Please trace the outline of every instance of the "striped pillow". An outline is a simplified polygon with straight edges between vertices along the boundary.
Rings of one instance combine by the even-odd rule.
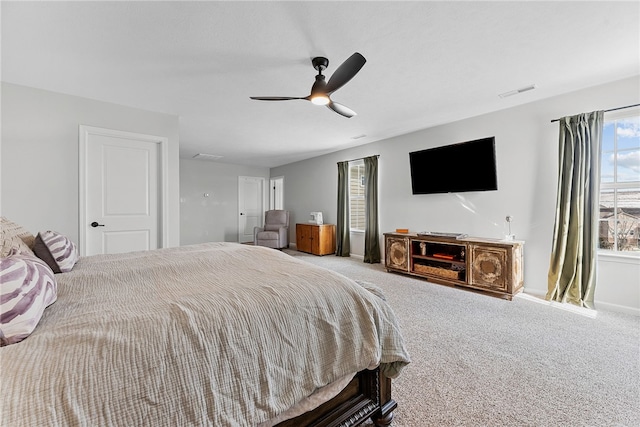
[[[0,292],[0,346],[13,344],[21,341],[30,335],[36,327],[45,309],[57,299],[57,286],[54,273],[45,262],[34,256],[18,254],[0,259],[0,281],[2,285]]]
[[[41,259],[47,263],[54,273],[63,273],[71,271],[79,258],[78,250],[74,242],[59,233],[52,231],[40,232],[36,237],[33,252]]]

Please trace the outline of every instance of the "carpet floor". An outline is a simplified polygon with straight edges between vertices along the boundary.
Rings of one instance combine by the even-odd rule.
[[[357,259],[332,256],[319,257],[287,249],[286,253],[335,271],[353,279],[368,281],[383,289],[400,322],[412,362],[393,383],[392,394],[398,405],[393,423],[394,427],[469,426],[536,426],[640,427],[640,317],[601,310],[592,318],[537,302],[535,298],[517,297],[510,301],[460,289],[430,283],[422,279],[387,272],[381,264],[366,264]]]

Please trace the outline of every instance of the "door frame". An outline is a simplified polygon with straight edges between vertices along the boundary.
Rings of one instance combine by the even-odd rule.
[[[86,250],[87,194],[86,180],[88,175],[87,170],[87,147],[91,135],[96,135],[127,139],[132,139],[159,144],[158,175],[158,248],[168,248],[169,235],[168,210],[169,193],[168,176],[169,167],[168,160],[168,138],[157,136],[117,130],[84,125],[79,125],[79,200],[78,204],[79,210],[78,215],[79,239],[78,246],[81,257],[85,255]]]

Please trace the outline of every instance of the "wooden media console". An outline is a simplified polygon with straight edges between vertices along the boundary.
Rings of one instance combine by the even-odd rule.
[[[385,266],[387,271],[408,274],[425,278],[431,282],[453,286],[458,286],[481,291],[510,300],[523,289],[523,241],[513,241],[467,237],[459,238],[453,237],[412,233],[385,233]]]

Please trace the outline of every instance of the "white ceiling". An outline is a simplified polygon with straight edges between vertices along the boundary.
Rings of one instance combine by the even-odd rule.
[[[2,1],[2,81],[180,116],[180,156],[189,159],[197,153],[221,155],[221,162],[269,167],[275,166],[591,86],[640,74],[640,2],[535,2],[430,2],[341,2],[327,1],[305,2],[211,2],[10,2]],[[309,59],[314,56],[328,56],[330,63],[325,75],[330,76],[340,64],[357,50],[368,62],[352,80],[332,95],[332,99],[358,112],[351,120],[304,100],[269,102],[250,100],[250,96],[308,96],[316,74]],[[499,94],[533,84],[538,89],[502,99]]]

